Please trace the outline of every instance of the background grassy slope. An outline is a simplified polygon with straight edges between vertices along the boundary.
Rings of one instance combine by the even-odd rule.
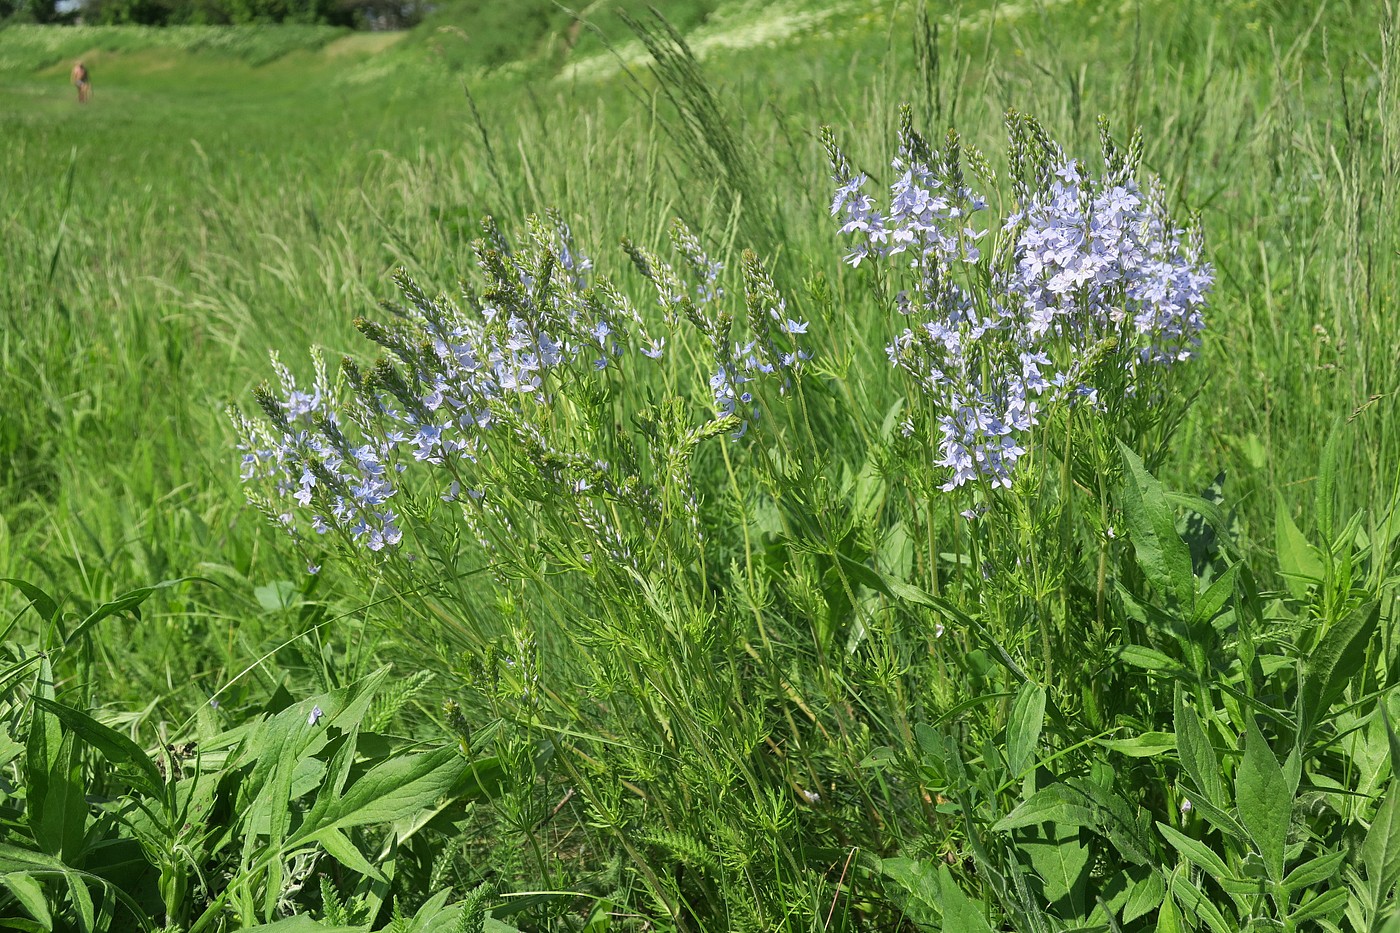
[[[1400,457],[1395,403],[1397,226],[1388,222],[1400,160],[1398,89],[1381,85],[1381,12],[1373,2],[1335,2],[1316,12],[1288,3],[1135,2],[1112,9],[1074,1],[1020,6],[973,3],[941,16],[921,51],[919,20],[909,4],[679,4],[669,11],[691,34],[736,134],[753,157],[751,201],[740,204],[709,148],[683,145],[686,124],[648,82],[617,73],[595,37],[568,52],[567,18],[542,4],[517,37],[495,3],[454,8],[400,43],[324,30],[6,30],[0,39],[0,541],[0,575],[32,578],[83,603],[168,576],[199,572],[222,585],[184,590],[109,641],[107,697],[159,697],[161,718],[207,694],[304,624],[269,585],[313,586],[297,562],[242,504],[222,408],[267,375],[265,349],[280,348],[297,368],[309,343],[363,353],[350,321],[390,292],[389,272],[398,265],[445,289],[468,260],[476,218],[559,207],[604,267],[621,268],[620,236],[654,243],[677,214],[734,257],[750,241],[773,256],[783,280],[830,279],[842,314],[813,328],[877,426],[889,385],[882,348],[889,325],[879,310],[843,300],[841,250],[825,212],[829,188],[815,127],[831,122],[859,164],[878,173],[903,99],[936,136],[949,123],[998,160],[1006,107],[1032,112],[1080,155],[1094,156],[1096,113],[1145,131],[1147,161],[1184,207],[1202,210],[1218,279],[1203,367],[1208,380],[1162,478],[1170,487],[1201,488],[1223,469],[1246,536],[1263,548],[1273,537],[1274,496],[1305,503],[1321,439],[1341,421],[1350,453],[1344,495],[1353,506],[1383,500]],[[93,107],[77,108],[65,72],[76,55],[90,60],[97,90]],[[601,16],[624,60],[640,66],[639,46]],[[284,652],[256,674],[272,681],[305,662]],[[358,645],[358,627],[344,624],[335,638]]]

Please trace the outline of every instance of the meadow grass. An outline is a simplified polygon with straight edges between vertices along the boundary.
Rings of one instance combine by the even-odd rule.
[[[1237,607],[1268,622],[1224,678],[1250,670],[1256,654],[1293,659],[1376,595],[1380,631],[1392,626],[1387,524],[1400,458],[1394,378],[1400,228],[1387,220],[1400,167],[1395,14],[1364,2],[1302,7],[1145,1],[1109,10],[1079,2],[930,9],[905,5],[729,5],[691,32],[698,66],[677,52],[663,25],[642,17],[639,35],[611,32],[620,62],[589,37],[571,61],[550,39],[531,39],[526,65],[506,65],[492,22],[463,19],[462,35],[435,22],[392,46],[314,28],[0,30],[0,172],[6,194],[0,221],[0,576],[34,581],[82,615],[134,588],[185,575],[208,579],[151,594],[141,615],[112,616],[65,676],[143,745],[180,727],[238,676],[222,707],[254,714],[281,688],[307,705],[388,663],[434,668],[441,679],[388,703],[403,734],[452,732],[443,697],[466,703],[468,728],[506,723],[471,747],[494,754],[525,790],[497,798],[460,844],[490,851],[489,871],[466,859],[444,868],[461,894],[486,877],[504,885],[586,887],[611,905],[683,927],[823,927],[837,902],[844,922],[949,924],[935,860],[973,847],[972,800],[985,799],[1004,823],[1014,778],[982,760],[962,817],[929,816],[941,840],[904,826],[890,808],[940,806],[904,792],[886,767],[958,771],[925,727],[975,691],[1006,695],[989,719],[965,726],[963,742],[1010,741],[1037,695],[996,676],[989,648],[966,666],[932,654],[913,617],[864,613],[895,593],[868,579],[838,614],[839,568],[852,561],[912,579],[934,599],[963,569],[932,570],[964,540],[944,519],[891,523],[903,485],[875,483],[888,412],[908,390],[883,357],[888,312],[841,259],[818,125],[831,124],[855,166],[880,178],[905,102],[934,141],[948,125],[1004,167],[1004,111],[1033,113],[1073,155],[1095,158],[1100,113],[1124,136],[1142,127],[1145,169],[1160,177],[1178,214],[1199,210],[1215,278],[1195,400],[1151,471],[1167,489],[1197,494],[1222,474],[1234,555],[1282,602]],[[483,214],[519,236],[525,215],[552,208],[567,218],[575,239],[641,305],[649,293],[618,244],[623,236],[664,255],[671,220],[680,217],[730,270],[755,248],[792,307],[810,321],[821,386],[800,416],[824,438],[811,473],[771,462],[755,498],[740,487],[751,461],[727,447],[699,453],[696,467],[717,549],[706,585],[730,585],[759,628],[726,630],[719,643],[746,654],[695,683],[696,667],[663,664],[650,683],[679,693],[660,708],[595,666],[541,599],[591,608],[636,597],[526,576],[500,588],[468,583],[454,604],[392,597],[407,589],[329,562],[319,576],[242,499],[224,404],[249,402],[272,347],[300,373],[307,345],[365,357],[353,320],[398,295],[391,274],[400,267],[434,294],[468,273]],[[692,631],[700,618],[729,612],[678,585],[660,632],[645,632],[623,611],[579,638],[586,648],[637,651],[636,671],[659,658],[718,650]],[[553,667],[549,716],[479,687],[508,640],[533,626]],[[729,786],[670,760],[704,746],[755,795],[850,782],[838,806],[746,812]],[[604,773],[678,786],[644,847],[628,849],[623,816],[609,829]],[[859,891],[809,866],[869,844],[854,826],[882,827],[885,865],[867,865]],[[837,523],[811,533],[828,554],[774,543],[794,536],[784,497],[812,513],[851,511],[853,537]],[[1016,861],[977,853],[989,916],[1038,926],[987,879]],[[806,760],[748,774],[743,743],[768,737]],[[79,54],[93,67],[96,103],[79,109],[64,76]],[[890,625],[882,650],[832,661],[874,617]],[[244,863],[243,921],[278,913],[252,903],[276,886]],[[616,387],[616,411],[635,413],[658,387],[641,380]],[[1165,730],[1189,733],[1181,699],[1154,687],[1142,696],[1167,706]],[[1086,733],[1057,724],[1058,752],[1123,724],[1094,720]],[[1297,578],[1325,564],[1327,581],[1300,593],[1272,576],[1280,563]],[[618,705],[611,721],[570,693],[570,678]],[[1358,704],[1391,682],[1368,667],[1347,696]],[[569,786],[588,798],[588,817],[550,811]],[[42,631],[27,613],[8,639],[41,645]],[[1350,589],[1332,571],[1365,562],[1370,581]],[[1189,697],[1208,724],[1216,706],[1237,709],[1198,690]],[[732,868],[744,847],[773,860],[764,868]],[[683,740],[671,720],[688,702],[698,713]],[[949,539],[910,547],[901,537],[924,527]],[[1080,665],[1067,640],[1040,660]],[[1039,653],[1038,635],[1010,648],[1022,664]],[[1180,802],[1161,778],[1152,814]],[[600,740],[566,750],[559,727]],[[681,5],[676,23],[698,25],[702,5]],[[1362,539],[1386,544],[1355,561],[1347,550]],[[1311,563],[1294,536],[1327,543]],[[1268,771],[1257,745],[1241,741],[1243,758]],[[0,603],[16,616],[28,600],[8,590]],[[1050,707],[1077,708],[1065,690],[1050,689]],[[577,901],[542,905],[565,923]],[[661,763],[623,746],[653,741]],[[1366,515],[1345,541],[1339,527],[1359,509]],[[1265,909],[1252,903],[1236,915],[1262,924]],[[1356,726],[1384,745],[1376,716]],[[1394,636],[1376,637],[1382,669]],[[917,755],[875,737],[904,736]],[[1049,765],[1025,793],[1052,785]],[[1117,857],[1098,847],[1095,872]]]

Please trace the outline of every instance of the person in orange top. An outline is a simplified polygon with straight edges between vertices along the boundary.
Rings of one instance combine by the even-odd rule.
[[[90,76],[88,70],[82,61],[77,61],[73,67],[70,78],[77,89],[79,103],[84,104],[89,101],[91,94]]]

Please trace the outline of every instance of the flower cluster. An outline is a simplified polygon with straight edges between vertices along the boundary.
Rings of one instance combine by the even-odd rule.
[[[389,503],[397,495],[394,439],[359,436],[353,442],[346,434],[346,421],[332,403],[332,392],[321,353],[313,352],[315,379],[309,391],[304,391],[274,353],[271,361],[283,389],[280,399],[266,386],[255,394],[267,420],[252,420],[235,409],[230,412],[241,435],[242,480],[270,488],[271,500],[250,494],[279,523],[295,534],[294,508],[309,510],[309,525],[320,535],[337,528],[374,552],[398,543],[402,536],[398,515]]]
[[[430,488],[437,499],[458,504],[481,545],[515,533],[522,501],[559,493],[577,503],[576,519],[604,553],[625,561],[631,552],[597,497],[628,503],[646,524],[662,512],[627,450],[614,449],[619,461],[598,455],[610,442],[589,426],[604,421],[585,412],[607,393],[601,383],[631,350],[660,361],[666,339],[652,336],[640,314],[614,285],[592,276],[592,262],[574,247],[569,229],[557,215],[529,221],[527,242],[514,252],[491,220],[473,249],[485,286],[478,292],[465,290],[460,304],[430,297],[404,274],[397,281],[406,304],[384,306],[394,316],[386,323],[357,319],[356,327],[386,353],[368,370],[346,357],[334,386],[319,352],[313,352],[315,380],[306,388],[273,356],[280,392],[264,385],[254,394],[265,418],[254,419],[233,408],[250,499],[295,536],[334,533],[354,545],[378,552],[403,540],[400,512],[424,487],[402,475],[418,463],[437,469],[444,478]],[[780,349],[771,331],[797,336],[806,326],[788,317],[783,302],[756,258],[745,257],[746,295],[764,323],[748,345],[727,350],[719,379],[710,379],[721,427],[752,398],[743,384],[765,374],[796,372],[807,354],[794,345]],[[717,321],[731,322],[724,312],[700,311],[724,302],[720,265],[709,260],[689,231],[677,226],[676,245],[700,283],[693,288],[667,266],[655,263],[669,323],[705,321],[703,330],[718,353]]]
[[[800,342],[808,329],[808,323],[791,315],[773,280],[755,253],[744,252],[742,266],[748,332],[745,340],[734,340],[735,315],[723,304],[726,293],[718,281],[723,265],[706,256],[692,232],[678,220],[670,230],[673,246],[698,283],[690,289],[672,266],[641,247],[625,244],[636,266],[655,286],[668,323],[689,320],[707,341],[714,368],[708,380],[716,416],[739,421],[733,438],[741,438],[760,415],[751,384],[766,378],[777,378],[780,392],[785,394],[811,354]]]
[[[899,312],[917,321],[892,339],[886,350],[892,363],[908,371],[935,406],[940,437],[938,465],[948,470],[945,491],[976,481],[1006,487],[1048,405],[1069,399],[1100,407],[1099,392],[1108,385],[1127,396],[1137,392],[1150,373],[1189,358],[1199,342],[1205,298],[1212,279],[1197,233],[1188,234],[1172,225],[1160,190],[1141,191],[1132,177],[1141,151],[1137,140],[1125,155],[1103,134],[1105,172],[1094,178],[1051,141],[1035,121],[1014,113],[1009,118],[1015,209],[1003,220],[990,252],[977,245],[987,232],[973,222],[988,202],[965,181],[964,163],[987,185],[995,178],[985,159],[950,132],[941,153],[912,129],[906,109],[887,209],[866,192],[867,176],[854,170],[827,130],[824,135],[838,187],[831,209],[853,241],[848,263],[905,255],[908,287],[895,295]]]

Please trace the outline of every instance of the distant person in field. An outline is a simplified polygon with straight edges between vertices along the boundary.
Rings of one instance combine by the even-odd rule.
[[[77,89],[79,103],[84,104],[89,101],[91,94],[90,76],[88,70],[82,61],[77,61],[73,67],[70,78]]]

